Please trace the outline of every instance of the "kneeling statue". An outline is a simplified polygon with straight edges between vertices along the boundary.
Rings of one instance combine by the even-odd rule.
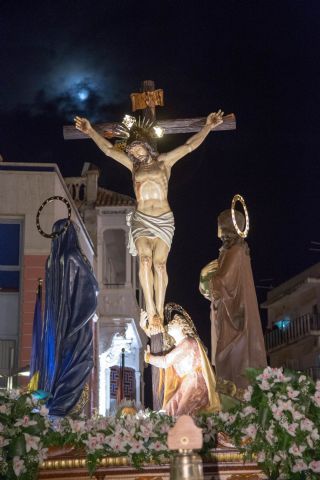
[[[145,361],[161,369],[165,369],[163,410],[168,414],[174,416],[179,416],[184,414],[192,415],[200,411],[220,411],[220,403],[219,396],[216,390],[216,381],[215,376],[204,347],[197,333],[196,329],[190,316],[185,312],[183,308],[176,304],[167,304],[165,310],[165,318],[171,317],[172,312],[176,311],[172,319],[168,321],[167,328],[168,334],[173,338],[175,345],[169,353],[161,354],[151,354],[149,347],[145,353]]]

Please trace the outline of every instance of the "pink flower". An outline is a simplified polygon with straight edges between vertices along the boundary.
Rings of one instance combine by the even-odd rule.
[[[293,456],[297,456],[302,457],[302,453],[305,451],[306,447],[304,446],[298,446],[298,445],[294,443],[289,449],[289,454],[290,452]]]
[[[17,456],[13,457],[13,469],[16,476],[19,477],[21,474],[26,472],[26,468],[24,464],[24,460],[19,457],[20,456]]]
[[[320,460],[313,460],[309,465],[309,467],[312,471],[316,473],[320,473]]]
[[[295,463],[292,467],[292,471],[295,472],[300,472],[308,469],[308,467],[305,462],[301,459],[300,459],[295,462]]]
[[[29,452],[30,452],[31,449],[36,450],[38,450],[39,447],[40,437],[30,435],[26,433],[24,433],[25,440],[26,446],[26,451]]]

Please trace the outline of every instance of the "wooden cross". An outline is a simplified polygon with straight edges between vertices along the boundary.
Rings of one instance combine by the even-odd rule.
[[[155,86],[154,82],[149,80],[142,83],[142,93],[138,94],[131,94],[132,106],[132,110],[143,110],[143,116],[150,120],[155,121],[156,117],[155,112],[155,107],[163,105],[163,90],[155,90]],[[186,133],[199,132],[206,122],[206,117],[201,117],[197,118],[179,119],[157,121],[157,125],[162,128],[164,134]],[[160,371],[157,367],[152,366],[153,409],[158,410],[162,408],[163,398],[163,386],[159,388],[161,384]],[[119,122],[115,123],[105,123],[93,125],[94,129],[104,137],[111,138]],[[90,138],[87,135],[78,130],[73,126],[63,126],[63,132],[65,140]],[[236,123],[234,113],[223,117],[223,124],[216,126],[214,130],[232,130],[236,128]],[[157,353],[163,352],[163,335],[159,333],[151,336],[151,353]]]
[[[164,134],[191,133],[200,131],[205,124],[206,120],[206,117],[200,117],[196,118],[190,118],[166,120],[157,121],[157,125],[162,128]],[[86,139],[90,137],[78,130],[73,125],[63,126],[63,134],[65,140],[82,139]],[[93,128],[103,136],[110,138],[112,133],[120,122],[115,122],[111,123],[104,123],[93,125]],[[214,131],[232,130],[236,129],[236,120],[234,114],[230,114],[223,117],[223,123],[215,127]],[[160,90],[155,90],[153,81],[144,81],[142,85],[142,92],[161,92]],[[155,107],[147,107],[144,110],[149,118],[155,121]],[[138,95],[132,93],[131,98],[135,95]],[[142,106],[138,104],[137,107]]]

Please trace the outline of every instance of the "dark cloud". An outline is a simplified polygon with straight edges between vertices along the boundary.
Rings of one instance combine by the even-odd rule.
[[[310,240],[320,240],[319,221],[319,97],[320,7],[318,1],[301,2],[297,0],[270,1],[244,0],[187,2],[164,0],[155,4],[144,1],[87,2],[88,0],[52,2],[26,2],[22,8],[19,2],[1,2],[0,30],[0,153],[9,161],[48,161],[58,163],[64,175],[79,175],[84,161],[95,161],[102,169],[101,183],[108,188],[133,195],[130,176],[122,167],[109,160],[89,141],[63,141],[62,126],[71,122],[75,113],[97,120],[118,120],[130,109],[129,94],[138,89],[142,80],[153,79],[165,92],[165,105],[158,113],[158,118],[202,116],[219,107],[237,114],[237,131],[211,135],[202,147],[173,168],[170,186],[170,199],[177,225],[169,267],[168,299],[180,302],[208,327],[208,305],[197,293],[199,268],[218,254],[219,243],[215,235],[217,213],[228,206],[233,195],[238,192],[245,196],[250,210],[252,227],[249,239],[256,278],[272,278],[275,285],[319,260],[318,253],[309,252]],[[159,147],[161,151],[166,151],[182,143],[186,136],[164,137]],[[82,90],[87,98],[78,97]]]

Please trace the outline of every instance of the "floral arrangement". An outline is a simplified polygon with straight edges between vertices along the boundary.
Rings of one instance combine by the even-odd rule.
[[[205,456],[215,445],[216,431],[225,432],[238,449],[244,453],[245,459],[257,461],[269,479],[311,480],[320,479],[320,381],[315,383],[304,375],[295,372],[267,367],[264,371],[249,369],[248,374],[252,384],[245,390],[243,402],[227,412],[199,416],[195,418],[197,425],[203,429],[204,446],[202,452]],[[38,466],[45,459],[48,446],[73,446],[86,452],[89,473],[93,474],[103,457],[126,456],[137,469],[144,463],[150,462],[167,463],[172,454],[167,448],[167,432],[175,424],[175,419],[165,414],[148,410],[135,413],[104,417],[95,415],[88,419],[83,417],[75,419],[68,417],[50,423],[47,414],[47,409],[31,395],[15,391],[7,392],[0,392],[0,478],[28,480],[36,478]]]
[[[167,448],[167,432],[174,424],[174,418],[164,414],[147,410],[131,415],[114,416],[106,417],[95,415],[88,419],[83,418],[76,420],[66,417],[56,422],[51,437],[51,444],[60,445],[73,445],[86,451],[88,468],[90,475],[94,472],[101,458],[105,457],[126,456],[134,466],[138,468],[144,463],[152,461],[163,463],[170,457],[171,453]]]
[[[244,393],[244,402],[235,407],[228,412],[221,412],[213,418],[213,423],[218,430],[227,433],[240,451],[244,452],[246,459],[255,459],[266,474],[271,479],[319,479],[320,467],[320,381],[315,382],[301,373],[268,367],[262,371],[248,369],[248,375],[252,383]]]
[[[38,469],[38,465],[46,458],[47,448],[45,448],[45,438],[49,430],[49,422],[47,416],[48,410],[30,394],[21,394],[16,389],[9,392],[0,391],[0,478],[28,480],[35,478]]]

